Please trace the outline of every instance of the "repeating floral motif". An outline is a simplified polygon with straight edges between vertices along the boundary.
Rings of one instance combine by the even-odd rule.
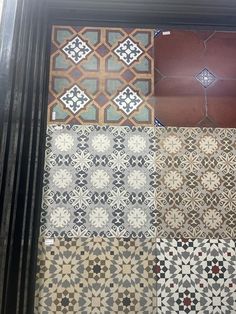
[[[167,314],[174,313],[184,314],[185,313],[193,314],[197,313],[202,314],[232,314],[236,312],[236,246],[235,241],[231,240],[203,239],[157,239],[157,247],[156,251],[157,257],[156,273],[157,283],[157,313]]]
[[[184,128],[156,128],[157,153],[156,166],[156,170],[159,174],[157,181],[156,199],[157,209],[157,237],[212,238],[236,238],[236,216],[235,212],[236,196],[236,183],[235,179],[236,169],[236,129]]]
[[[156,269],[155,250],[155,241],[146,239],[123,239],[94,237],[92,238],[80,238],[74,239],[58,238],[54,239],[54,243],[50,245],[45,244],[44,239],[40,239],[39,244],[38,269],[36,285],[35,310],[35,314],[42,313],[58,314],[67,313],[72,314],[79,313],[83,314],[92,313],[90,314],[131,313],[138,314],[142,313],[146,314],[155,313],[157,304],[156,295],[156,284],[155,273]]]
[[[41,223],[41,235],[46,236],[65,236],[70,237],[95,235],[93,236],[124,237],[155,237],[156,231],[156,222],[155,189],[157,173],[155,169],[155,128],[137,127],[88,126],[48,125],[46,148],[44,183]]]
[[[152,29],[127,28],[85,27],[54,25],[52,31],[50,61],[50,72],[48,106],[48,123],[67,124],[84,124],[146,126],[152,126],[156,109],[154,95],[154,33]]]

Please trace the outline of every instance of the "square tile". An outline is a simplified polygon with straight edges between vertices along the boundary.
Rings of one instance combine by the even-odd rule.
[[[146,314],[155,313],[156,309],[156,283],[154,269],[155,271],[155,240],[141,239],[114,239],[93,237],[95,238],[86,238],[70,239],[56,238],[53,245],[45,245],[44,239],[40,238],[39,245],[38,268],[36,287],[36,292],[35,313],[50,313],[54,314],[63,313],[79,313],[83,314],[92,313],[101,313],[105,314],[116,313],[142,313]],[[71,267],[71,272],[67,274],[64,271],[64,267],[68,265]],[[54,252],[53,256],[50,252]]]
[[[49,96],[48,107],[48,123],[82,124],[151,126],[153,124],[155,107],[153,98],[154,90],[154,62],[153,29],[147,29],[92,27],[80,27],[53,25],[52,30],[50,64]],[[128,90],[132,91],[131,95]]]
[[[155,227],[156,221],[155,193],[157,172],[155,170],[155,128],[143,127],[109,127],[69,125],[49,125],[47,133],[46,153],[41,222],[41,235],[48,237],[55,236],[65,236],[69,237],[80,236],[106,236],[111,237],[115,236],[124,237],[155,237],[156,231]]]
[[[156,312],[164,314],[177,313],[182,314],[186,313],[193,314],[197,313],[204,314],[219,314],[223,313],[232,314],[236,312],[236,242],[232,240],[200,239],[157,239],[157,248],[156,252],[157,256],[157,264],[156,268],[157,282],[157,301],[158,307]],[[190,269],[190,273],[186,273],[186,266]]]
[[[236,129],[186,128],[156,128],[157,149],[156,170],[159,174],[157,182],[156,196],[157,216],[157,237],[166,237],[203,238],[236,238],[236,215],[235,211],[236,201],[236,182],[235,178],[236,170]]]

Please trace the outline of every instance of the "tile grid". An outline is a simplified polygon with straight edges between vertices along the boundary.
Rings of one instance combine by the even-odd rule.
[[[66,124],[133,125],[142,125],[149,126],[153,125],[155,107],[153,98],[154,90],[154,59],[153,29],[134,29],[83,27],[53,26],[52,34],[48,112],[48,123]]]
[[[60,96],[60,102],[75,116],[67,126],[59,119],[60,125],[48,125],[43,196],[36,291],[35,314],[58,313],[148,313],[215,313],[232,313],[236,310],[235,241],[228,238],[235,238],[234,212],[235,200],[234,191],[235,153],[234,130],[227,130],[139,127],[135,119],[125,120],[126,127],[81,125],[81,116],[76,114],[88,106],[91,96],[76,83]],[[62,77],[50,79],[56,88],[64,85],[66,78],[61,74],[69,68],[72,76],[79,78],[81,69],[86,69],[86,59],[97,56],[91,48],[91,39],[101,57],[109,55],[107,43],[98,44],[99,30],[94,28],[77,29],[68,27],[55,27],[54,32],[52,52],[56,57],[54,66],[64,66],[64,71],[54,73]],[[138,61],[143,50],[139,48],[141,31],[115,29],[113,36],[117,39],[118,32],[129,34],[127,39],[122,39],[113,51],[127,67]],[[115,104],[129,116],[142,102],[132,87],[127,87],[113,99]],[[56,49],[60,46],[67,57],[66,63]],[[105,105],[107,97],[100,94],[97,101]],[[152,111],[149,122],[142,120],[142,125],[148,125],[155,118]],[[85,65],[71,70],[71,63]],[[127,68],[125,73],[131,77],[131,73]],[[53,112],[49,112],[49,119],[53,118]],[[197,195],[186,195],[190,191]],[[163,125],[157,120],[158,127]],[[146,37],[148,43],[147,32],[143,32]],[[204,239],[217,237],[222,239]]]
[[[234,238],[235,226],[229,219],[222,223],[224,219],[228,217],[232,219],[235,197],[228,193],[233,192],[235,162],[235,130],[209,129],[173,129],[169,128],[165,129],[135,128],[131,129],[126,127],[117,127],[65,126],[55,127],[51,126],[48,129],[49,141],[47,144],[47,149],[46,168],[48,172],[45,177],[45,183],[52,183],[53,185],[46,189],[46,195],[51,197],[45,199],[47,203],[52,209],[52,202],[53,198],[57,205],[61,202],[68,201],[67,196],[61,191],[65,191],[66,186],[60,187],[61,183],[66,184],[67,180],[58,178],[57,171],[61,169],[57,167],[57,161],[62,168],[72,160],[76,166],[80,161],[80,167],[90,167],[92,170],[93,162],[99,166],[101,161],[96,154],[92,158],[81,156],[84,158],[71,158],[77,151],[71,151],[73,145],[77,142],[81,153],[86,149],[90,152],[102,150],[102,161],[106,156],[109,161],[109,153],[104,152],[109,152],[112,138],[117,138],[117,134],[122,134],[118,142],[114,141],[123,151],[127,153],[124,147],[129,147],[129,151],[136,152],[144,151],[145,143],[149,142],[148,139],[151,133],[152,143],[151,151],[159,151],[155,156],[154,164],[159,166],[159,171],[151,171],[155,174],[151,186],[157,189],[154,194],[158,202],[164,202],[157,212],[157,224],[156,222],[157,233],[149,239],[143,241],[143,247],[152,242],[156,235],[157,239],[156,247],[157,253],[153,253],[153,260],[157,255],[157,264],[154,263],[152,276],[157,276],[156,286],[160,280],[159,276],[165,276],[165,272],[169,273],[169,278],[166,283],[167,286],[171,280],[171,276],[177,276],[180,287],[184,282],[181,276],[187,274],[177,271],[176,275],[173,271],[172,265],[160,258],[160,252],[162,248],[162,243],[166,243],[175,253],[172,252],[174,257],[179,259],[178,263],[186,265],[185,256],[188,252],[178,252],[178,242],[188,250],[188,241],[191,249],[193,246],[192,242],[196,242],[195,248],[198,257],[203,253],[196,250],[201,246],[197,243],[203,243],[203,252],[209,250],[209,256],[206,257],[204,263],[211,263],[211,272],[219,275],[219,267],[218,256],[226,269],[230,274],[221,275],[221,290],[230,297],[225,299],[219,295],[214,296],[214,307],[216,314],[220,307],[217,303],[221,297],[226,308],[234,309],[234,303],[232,300],[235,294],[235,283],[230,276],[233,272],[233,266],[235,262],[234,256],[231,252],[232,260],[229,265],[226,258],[221,256],[230,246],[235,252],[235,242],[226,238]],[[202,294],[195,296],[195,292],[191,292],[187,289],[182,291],[183,287],[175,293],[173,292],[172,300],[176,308],[179,306],[180,311],[186,307],[187,310],[191,309],[190,305],[194,296],[196,305],[192,305],[192,311],[204,309],[204,302],[208,304],[212,296],[206,297],[207,301],[202,301]],[[206,202],[206,205],[218,204],[225,209],[225,213],[216,207],[215,209],[218,214],[209,214],[214,208],[202,212],[202,218],[197,218],[202,225],[195,230],[193,225],[187,220],[184,211],[187,207],[190,216],[195,217],[190,211],[194,208],[199,212],[204,207],[202,202]],[[191,179],[190,183],[194,185],[191,190],[196,192],[198,196],[190,198],[182,196],[182,187],[188,175],[188,168],[190,169]],[[55,224],[57,228],[66,229],[61,225],[67,215],[59,213],[59,218],[55,217],[52,211],[50,220],[52,225]],[[165,290],[157,299],[163,306],[162,310],[168,313],[169,309],[165,303],[171,302],[166,294]],[[99,220],[95,219],[95,225],[91,224],[88,225],[82,230],[89,229],[88,235],[97,236],[97,231]],[[193,178],[192,174],[196,174],[200,168],[199,178],[205,179],[205,174],[210,172],[216,175],[210,177],[211,180],[198,180]],[[189,263],[186,268],[190,277],[192,264],[196,260],[195,251],[193,251]],[[120,241],[129,241],[129,238],[133,231],[130,229],[129,234],[119,234],[119,237],[125,237]],[[208,274],[210,270],[204,270],[194,282],[198,282]],[[219,195],[217,199],[217,191],[222,192],[219,188],[220,184],[225,184],[224,189],[224,198]],[[178,236],[191,239],[189,240],[180,240],[176,242],[171,242],[170,238]],[[216,240],[204,240],[204,238],[219,237],[226,239]],[[102,241],[116,241],[113,234],[112,238],[105,237]],[[205,286],[213,290],[217,288],[210,288],[213,282],[207,281]],[[133,154],[131,160],[131,168],[136,166]],[[50,149],[49,143],[53,143],[58,148]],[[101,194],[97,193],[95,200],[101,200]],[[170,212],[169,210],[173,203],[177,207]],[[133,241],[139,242],[143,239],[137,239],[137,232]],[[109,134],[107,129],[113,135],[109,138],[103,138]],[[94,134],[97,140],[88,135],[96,131]],[[229,203],[223,204],[218,203],[218,199],[222,202],[224,200]],[[84,185],[83,180],[89,178],[79,175]],[[225,177],[222,182],[220,178],[227,174],[227,181]],[[190,226],[186,230],[182,227],[186,224]],[[203,195],[204,191],[201,190],[205,186],[205,192],[210,194]],[[159,217],[165,217],[165,221],[158,220]],[[191,240],[192,237],[196,239],[200,235],[202,239]],[[140,182],[138,184],[140,189],[144,188]],[[99,183],[104,187],[104,183],[100,179]],[[201,189],[198,191],[196,188],[200,184]],[[93,178],[93,169],[89,177]],[[186,205],[191,200],[189,209]],[[67,174],[66,178],[69,178],[68,185],[71,178]],[[72,136],[71,128],[76,135]],[[80,170],[76,168],[76,173],[79,174]],[[157,295],[160,289],[157,285]],[[127,131],[130,136],[126,139]],[[130,205],[132,210],[133,205],[131,201]],[[57,170],[49,173],[54,168]],[[145,150],[145,156],[148,157],[148,155]],[[119,166],[122,162],[119,158]],[[141,159],[141,165],[145,164]],[[90,164],[86,166],[86,162],[90,162]],[[103,178],[107,177],[103,172]],[[183,191],[189,191],[185,187]],[[166,193],[166,195],[160,194],[160,192]],[[103,223],[100,228],[104,229]],[[42,215],[44,221],[46,216]],[[52,174],[53,179],[49,180]],[[206,219],[203,213],[207,214]],[[144,139],[144,134],[148,135]],[[101,143],[106,143],[104,147]],[[94,171],[98,171],[95,166]],[[211,250],[215,245],[215,250]],[[188,293],[192,293],[190,298]],[[221,245],[221,251],[218,250]],[[164,266],[166,262],[168,267]],[[161,183],[163,186],[160,190]],[[90,195],[92,200],[95,199]],[[127,248],[131,249],[132,245]],[[158,215],[162,212],[162,216]],[[82,214],[82,218],[86,217]],[[73,241],[72,237],[69,241]],[[166,242],[163,238],[167,238]],[[90,207],[93,209],[94,205]],[[168,286],[166,288],[168,292]]]

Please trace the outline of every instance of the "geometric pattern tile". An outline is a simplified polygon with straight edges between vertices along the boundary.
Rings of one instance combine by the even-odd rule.
[[[142,99],[138,96],[138,94],[129,87],[127,87],[122,91],[120,92],[114,100],[114,101],[119,109],[120,108],[122,110],[128,115],[138,108],[138,106],[142,103]]]
[[[67,124],[84,124],[146,126],[152,126],[156,108],[153,96],[154,92],[154,72],[153,29],[144,29],[92,27],[53,26],[52,29],[49,82],[48,113],[48,123]],[[122,94],[122,100],[117,106],[116,98]],[[75,99],[72,101],[74,88]]]
[[[64,94],[62,96],[60,99],[65,105],[66,109],[67,107],[71,112],[75,114],[76,113],[84,107],[90,100],[82,90],[76,85],[73,86],[73,87]]]
[[[84,314],[90,313],[97,314],[123,313],[144,314],[156,313],[157,300],[156,297],[156,280],[155,241],[151,239],[133,239],[127,238],[123,239],[94,237],[92,238],[79,238],[75,239],[55,238],[54,243],[50,245],[46,245],[44,239],[40,239],[39,244],[38,269],[36,281],[35,304],[35,314],[60,314],[64,313],[69,314],[79,313]]]
[[[74,63],[78,64],[81,60],[85,59],[88,54],[92,51],[88,45],[84,41],[79,38],[79,36],[75,36],[77,37],[67,43],[65,47],[62,49],[65,53]]]
[[[157,216],[157,237],[212,238],[236,238],[236,135],[236,129],[184,128],[156,128],[156,138],[157,144],[156,165],[159,176],[157,184],[156,194]]]
[[[216,77],[210,72],[209,71],[209,70],[205,68],[205,69],[202,70],[196,77],[196,78],[202,85],[203,86],[206,88],[216,81]]]
[[[65,125],[49,125],[47,131],[44,182],[41,221],[41,235],[46,237],[57,236],[73,237],[78,236],[139,237],[155,237],[156,231],[155,191],[158,174],[155,170],[155,138],[154,127],[130,127]]]
[[[141,54],[143,53],[142,51],[137,44],[132,41],[132,39],[128,38],[126,40],[120,43],[119,43],[118,47],[114,50],[115,54],[127,65],[129,65],[138,59]]]
[[[157,256],[156,274],[157,276],[157,313],[167,314],[172,313],[185,314],[183,313],[193,314],[197,313],[204,314],[231,314],[236,313],[236,244],[234,240],[210,239],[157,239],[157,248],[156,252]]]

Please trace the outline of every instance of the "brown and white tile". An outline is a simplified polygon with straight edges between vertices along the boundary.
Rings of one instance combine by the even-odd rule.
[[[157,150],[156,170],[159,174],[156,195],[157,217],[157,237],[185,237],[202,238],[207,237],[236,238],[236,215],[235,211],[236,205],[236,129],[184,128],[156,128]]]

